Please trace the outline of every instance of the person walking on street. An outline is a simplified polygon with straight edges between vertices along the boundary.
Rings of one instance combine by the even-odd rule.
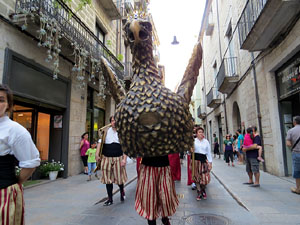
[[[8,87],[0,84],[0,207],[1,211],[0,216],[0,221],[4,224],[24,225],[24,201],[22,184],[31,176],[34,171],[40,164],[40,159],[39,152],[32,140],[30,133],[22,126],[16,122],[12,121],[7,115],[12,111],[13,105],[13,97],[12,93]],[[17,178],[15,171],[15,163],[17,159],[21,170],[19,175]]]
[[[106,185],[108,197],[107,201],[105,201],[104,206],[109,206],[113,204],[113,183],[118,184],[120,191],[120,199],[122,203],[125,199],[124,185],[127,180],[126,165],[127,156],[123,152],[119,141],[118,134],[116,130],[114,117],[112,115],[110,118],[110,127],[107,127],[102,133],[98,142],[96,154],[96,160],[99,161],[101,160],[101,166],[100,166],[102,173],[101,182]]]
[[[211,149],[210,144],[207,139],[204,138],[204,130],[201,126],[196,129],[196,133],[197,137],[195,138],[194,145],[194,149],[191,149],[191,151],[194,155],[194,173],[193,180],[195,181],[197,188],[197,196],[196,200],[206,199],[207,195],[205,189],[207,184],[209,184],[210,180],[210,172],[212,168],[212,162]]]
[[[144,218],[147,219],[148,225],[156,225],[156,219],[161,216],[162,218],[162,223],[165,225],[170,225],[169,219],[168,217],[174,214],[179,203],[178,199],[176,194],[174,181],[172,180],[171,167],[170,169],[168,154],[163,156],[151,157],[143,157],[140,166],[137,183],[135,201],[135,209],[138,214]]]
[[[295,178],[296,182],[296,187],[292,187],[291,190],[293,193],[300,194],[300,116],[296,116],[293,118],[293,122],[294,128],[290,129],[287,134],[286,141],[287,146],[290,147],[291,147],[292,154],[293,170],[293,178]]]
[[[180,157],[180,153],[173,153],[168,155],[170,167],[171,168],[171,172],[173,181],[180,181],[181,179],[181,168]]]
[[[217,154],[219,157],[220,160],[220,153],[219,148],[218,137],[217,139],[216,134],[213,134],[214,144],[214,157],[215,159]]]
[[[95,154],[96,156],[96,150],[97,142],[93,141],[95,142],[92,142],[91,146],[92,147],[87,150],[86,154],[88,157],[87,161],[88,165],[88,173],[89,177],[87,181],[91,181],[92,178],[91,177],[92,174],[96,168],[96,159]],[[95,177],[98,178],[97,173],[95,170]]]
[[[242,133],[241,134],[241,129],[238,129],[236,133],[237,133],[238,136],[237,141],[237,147],[238,155],[239,163],[240,165],[244,163],[244,152],[242,150],[242,146],[244,142],[244,137]]]
[[[259,146],[261,147],[262,146],[261,141],[261,139],[258,133],[257,132],[257,127],[255,126],[251,128],[249,128],[253,130],[254,139],[253,140],[253,144],[250,146],[246,148],[243,147],[243,150],[246,154],[246,171],[248,175],[249,179],[248,182],[247,182],[243,184],[250,185],[250,187],[260,187],[260,179],[259,164],[259,160],[257,159]],[[253,182],[253,174],[255,178],[255,182]],[[248,127],[247,131],[249,129]]]
[[[231,139],[229,134],[226,135],[226,140],[224,140],[223,149],[225,149],[225,157],[226,163],[227,163],[229,167],[230,165],[230,160],[232,164],[232,167],[234,167],[233,156],[233,152],[234,148],[233,147],[233,143]]]
[[[80,144],[80,151],[81,157],[84,167],[84,174],[88,174],[88,166],[87,162],[88,156],[86,155],[86,151],[89,149],[90,145],[89,141],[88,140],[88,136],[89,138],[88,132],[84,132],[86,133],[82,134],[81,139],[82,137]]]

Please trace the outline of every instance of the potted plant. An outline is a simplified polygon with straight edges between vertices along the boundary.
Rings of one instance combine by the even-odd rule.
[[[55,180],[57,177],[59,171],[63,171],[64,170],[64,166],[63,163],[59,162],[60,161],[56,162],[53,160],[50,162],[46,162],[42,164],[41,163],[40,169],[41,173],[45,175],[45,176],[49,176],[50,181],[51,180]]]

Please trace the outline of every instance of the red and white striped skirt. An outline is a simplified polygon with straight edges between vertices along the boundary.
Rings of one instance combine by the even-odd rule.
[[[126,169],[125,165],[124,167],[121,166],[122,156],[118,157],[108,157],[102,156],[101,165],[102,174],[101,181],[104,184],[112,184],[112,183],[120,185],[125,183],[126,182],[128,178],[127,177]]]
[[[174,214],[179,203],[178,199],[176,194],[174,181],[172,180],[171,171],[169,166],[163,167],[156,167],[146,166],[141,164],[138,176],[136,193],[135,200],[135,209],[139,215],[149,220],[154,220],[161,216],[164,217],[170,216]]]
[[[193,180],[196,182],[194,183],[200,183],[200,185],[206,185],[210,183],[210,179],[211,179],[210,175],[210,171],[208,169],[208,163],[201,163],[201,161],[197,160],[195,160],[195,168]]]
[[[15,184],[0,190],[0,219],[1,225],[23,225],[24,223],[24,207],[23,190],[22,185],[18,184]]]

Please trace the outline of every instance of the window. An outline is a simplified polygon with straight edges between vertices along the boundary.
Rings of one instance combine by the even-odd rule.
[[[99,138],[98,135],[98,129],[104,126],[105,120],[105,111],[102,109],[95,106],[97,105],[95,102],[96,99],[94,98],[95,94],[95,90],[89,87],[88,86],[87,105],[86,125],[86,132],[90,133],[89,134],[89,138],[90,142],[97,140]]]
[[[104,31],[103,31],[98,23],[96,23],[96,35],[99,40],[104,44],[105,44],[105,35]]]

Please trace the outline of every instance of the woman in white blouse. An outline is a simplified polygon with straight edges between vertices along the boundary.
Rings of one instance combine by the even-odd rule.
[[[24,224],[24,205],[22,184],[31,176],[35,169],[40,163],[39,153],[33,142],[29,133],[26,129],[19,124],[11,120],[6,114],[11,111],[13,106],[13,97],[8,87],[0,84],[0,208],[2,209],[0,215],[0,221],[6,221],[6,224],[11,224],[20,225]],[[21,169],[19,177],[16,177],[15,170],[15,159],[19,160],[19,166]]]
[[[207,197],[205,189],[207,184],[210,182],[210,172],[212,168],[212,163],[211,148],[209,143],[207,139],[204,138],[204,129],[200,127],[199,126],[196,130],[196,137],[194,143],[194,147],[191,151],[194,155],[194,175],[193,180],[195,181],[197,188],[197,200],[206,199]]]

